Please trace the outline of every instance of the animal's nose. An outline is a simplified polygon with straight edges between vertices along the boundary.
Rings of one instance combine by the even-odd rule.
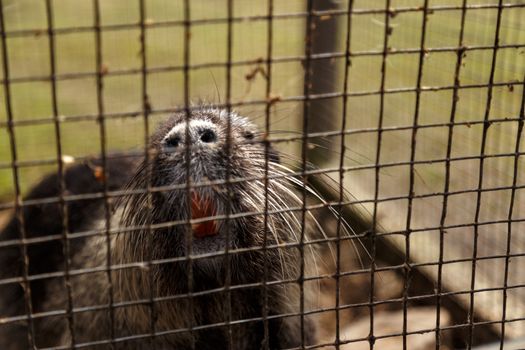
[[[197,138],[198,138],[197,142],[208,143],[215,143],[217,140],[217,136],[214,130],[210,128],[202,128],[198,130],[197,131]]]
[[[219,136],[215,127],[215,125],[210,122],[201,120],[192,120],[188,128],[187,130],[184,122],[175,126],[167,135],[164,140],[164,144],[171,149],[178,148],[181,144],[185,144],[186,140],[186,129],[188,132],[188,140],[191,145],[211,146],[219,141]]]

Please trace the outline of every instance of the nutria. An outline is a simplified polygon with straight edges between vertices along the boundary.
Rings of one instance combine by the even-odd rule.
[[[212,107],[198,107],[187,113],[174,114],[161,124],[149,141],[149,162],[117,158],[106,160],[106,172],[100,173],[101,161],[97,160],[68,168],[64,175],[67,194],[102,193],[106,179],[108,191],[124,188],[123,195],[109,202],[111,212],[110,227],[106,226],[106,205],[102,198],[94,198],[67,202],[68,232],[90,232],[69,239],[69,290],[65,284],[63,247],[61,239],[28,245],[29,275],[57,272],[61,273],[30,281],[32,313],[42,315],[31,320],[32,337],[28,337],[28,321],[22,318],[18,323],[12,318],[27,313],[21,279],[23,265],[19,245],[0,245],[0,282],[10,278],[14,283],[3,283],[0,299],[0,349],[26,349],[30,340],[38,347],[71,346],[73,342],[90,348],[145,349],[226,349],[289,348],[312,344],[315,339],[315,326],[310,318],[297,316],[303,305],[309,302],[309,291],[300,292],[301,269],[309,270],[312,247],[304,248],[305,264],[301,264],[301,210],[288,210],[301,207],[301,194],[293,188],[299,182],[280,161],[277,152],[263,141],[263,136],[247,118]],[[24,207],[25,234],[29,238],[61,233],[63,228],[58,203]],[[45,178],[25,199],[54,197],[60,192],[57,174]],[[14,217],[0,236],[0,243],[19,238],[20,226]],[[320,234],[307,219],[303,235],[307,237]],[[68,307],[74,308],[73,316],[68,317]],[[192,252],[191,264],[187,259],[189,248]],[[269,178],[265,182],[266,164]]]

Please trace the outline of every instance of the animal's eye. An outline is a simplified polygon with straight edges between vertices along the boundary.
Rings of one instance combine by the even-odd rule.
[[[246,140],[250,140],[254,139],[254,133],[250,131],[245,131],[243,134],[244,138],[248,139]]]
[[[176,135],[170,137],[165,140],[165,145],[170,148],[174,148],[178,147],[181,141],[181,140],[180,136]]]

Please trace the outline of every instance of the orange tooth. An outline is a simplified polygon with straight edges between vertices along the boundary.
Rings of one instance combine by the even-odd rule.
[[[203,198],[196,192],[192,192],[191,209],[192,219],[198,219],[210,217],[216,215],[215,210],[211,201],[207,198]],[[196,238],[203,238],[209,236],[213,236],[218,234],[215,220],[212,220],[203,222],[200,223],[192,224],[192,228],[193,234]]]

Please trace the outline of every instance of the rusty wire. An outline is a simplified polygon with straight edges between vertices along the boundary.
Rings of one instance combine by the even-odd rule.
[[[355,9],[353,0],[349,0],[347,9],[315,11],[314,0],[307,0],[306,12],[275,13],[273,0],[268,0],[267,14],[234,17],[234,0],[227,1],[227,18],[191,19],[190,0],[184,0],[183,19],[151,23],[147,21],[145,0],[140,0],[140,22],[112,25],[101,25],[99,0],[94,0],[94,26],[56,27],[53,22],[52,1],[46,0],[47,28],[5,30],[3,6],[0,0],[0,30],[3,64],[2,81],[7,119],[0,122],[0,129],[6,129],[10,142],[11,162],[0,163],[0,170],[12,170],[15,199],[0,204],[0,210],[14,210],[19,229],[19,239],[0,240],[0,248],[19,247],[23,265],[22,276],[0,279],[0,286],[17,283],[23,285],[26,314],[0,318],[0,326],[25,321],[28,326],[27,343],[35,347],[34,320],[57,316],[66,316],[71,343],[51,349],[83,348],[106,344],[113,348],[120,343],[186,332],[190,333],[219,327],[227,330],[229,348],[232,349],[232,326],[263,321],[265,341],[262,348],[269,349],[269,320],[299,316],[301,333],[301,350],[333,346],[338,349],[343,345],[366,341],[373,350],[378,339],[403,336],[403,349],[408,349],[407,335],[435,333],[436,350],[442,347],[443,331],[462,329],[468,333],[465,343],[470,350],[475,344],[474,328],[480,326],[499,325],[503,349],[506,324],[525,321],[525,317],[507,318],[507,295],[510,290],[525,288],[525,284],[509,284],[509,261],[514,258],[525,257],[525,252],[511,252],[512,224],[525,222],[515,214],[516,191],[525,189],[525,185],[518,183],[519,159],[524,153],[520,147],[524,122],[525,81],[495,81],[498,50],[525,48],[525,43],[516,42],[500,44],[499,37],[504,10],[525,8],[525,3],[471,4],[464,0],[461,5],[432,6],[425,0],[423,6],[391,8],[391,0],[385,0],[383,8]],[[142,152],[127,152],[116,155],[109,154],[106,121],[143,117],[145,146],[149,140],[151,116],[181,111],[186,117],[186,140],[189,145],[189,119],[194,108],[191,104],[190,76],[195,70],[226,67],[226,101],[217,105],[229,112],[236,107],[251,105],[265,106],[265,176],[258,178],[231,178],[231,164],[227,162],[225,180],[191,183],[188,169],[186,184],[158,187],[153,186],[149,167],[147,173],[147,187],[140,190],[110,190],[106,182],[101,193],[69,194],[65,185],[61,125],[93,120],[99,123],[103,178],[107,178],[107,161],[119,157],[144,157],[148,165],[151,156],[146,145]],[[110,253],[112,236],[120,234],[130,234],[139,229],[153,230],[178,226],[187,226],[211,220],[224,220],[228,239],[231,219],[253,217],[264,217],[264,240],[261,247],[232,249],[227,244],[224,252],[193,254],[191,234],[186,236],[187,256],[119,264],[113,264]],[[111,226],[111,202],[124,196],[147,193],[149,213],[152,209],[151,198],[154,194],[178,189],[186,191],[187,205],[191,212],[191,190],[199,187],[224,186],[229,194],[232,184],[260,180],[265,184],[265,209],[259,212],[233,213],[230,202],[225,214],[201,219],[188,219],[153,224],[149,215],[144,226],[115,228]],[[301,229],[299,242],[274,244],[268,242],[268,217],[283,211],[270,210],[268,202],[268,182],[280,176],[269,175],[269,146],[294,141],[301,142],[300,168],[291,174],[306,184],[311,176],[322,174],[338,178],[338,199],[309,205],[307,188],[302,186],[301,205],[285,209],[300,214]],[[157,298],[151,288],[149,298],[130,301],[114,301],[112,271],[138,268],[187,261],[188,292]],[[269,281],[266,259],[262,281],[243,285],[231,285],[231,256],[240,252],[289,248],[298,248],[301,256],[300,274],[298,278]],[[216,294],[226,297],[225,322],[159,331],[156,324],[157,303],[169,300],[186,299],[192,304],[195,297]],[[9,40],[46,34],[49,39],[50,73],[46,75],[12,76],[9,67]],[[95,34],[96,71],[81,73],[57,73],[55,37],[83,32]],[[53,116],[15,121],[11,106],[11,85],[30,82],[51,82]],[[105,70],[102,59],[102,32],[140,29],[140,67]],[[184,56],[182,65],[152,66],[148,65],[146,31],[158,27],[182,27],[184,31]],[[62,115],[58,109],[56,86],[58,81],[95,78],[97,87],[97,113],[80,115]],[[222,24],[227,26],[227,61],[193,64],[190,55],[191,30],[193,26]],[[15,129],[51,123],[54,127],[57,148],[56,157],[46,159],[18,160]],[[141,78],[141,108],[131,112],[106,112],[103,91],[105,77],[135,75]],[[42,165],[58,165],[60,189],[57,197],[22,200],[19,172],[21,168],[30,168]],[[264,22],[267,26],[266,57],[250,60],[233,60],[233,24],[245,22]],[[149,102],[147,79],[149,75],[181,71],[184,77],[183,106],[175,108],[153,108]],[[304,55],[276,57],[273,51],[274,22],[292,18],[302,19],[306,23]],[[427,18],[433,12],[461,11],[461,25],[457,45],[444,47],[430,47],[426,44]],[[72,299],[70,277],[102,272],[106,274],[109,287],[107,304],[75,307]],[[267,73],[264,99],[237,101],[232,97],[232,68],[263,64]],[[25,231],[23,208],[58,203],[63,224],[61,234],[27,238]],[[346,20],[344,52],[313,53],[311,39],[315,21],[325,15]],[[357,51],[351,48],[352,17],[371,14],[384,15],[385,27],[381,49]],[[30,282],[63,277],[67,289],[67,308],[59,310],[33,312]],[[104,202],[104,228],[69,232],[67,203],[101,198]],[[420,47],[397,49],[390,49],[390,21],[396,14],[413,12],[422,14]],[[91,268],[70,268],[70,244],[76,240],[95,236],[105,236],[107,255],[105,266]],[[272,100],[272,65],[291,62],[302,63],[304,71],[302,95],[282,97],[277,101]],[[467,11],[497,10],[496,30],[493,45],[465,45],[464,30]],[[29,275],[28,246],[61,240],[65,259],[64,270]],[[74,316],[80,313],[109,310],[111,323],[110,339],[80,343],[75,340]],[[299,101],[302,105],[302,132],[298,135],[280,137],[270,136],[271,107],[276,103],[284,104]],[[337,92],[311,93],[312,62],[344,58],[344,84]],[[379,89],[353,91],[350,87],[349,68],[353,57],[381,57],[381,75]],[[192,283],[193,261],[220,257],[226,260],[225,284],[220,288],[195,292]],[[149,332],[122,337],[115,335],[114,310],[136,305],[147,305],[151,317]],[[337,130],[309,132],[309,112],[312,102],[333,99],[343,100],[341,127]],[[391,55],[419,55],[416,86],[393,88],[386,87],[387,60]],[[423,84],[425,55],[440,52],[456,53],[453,84],[428,86]],[[421,98],[425,92],[451,91],[453,103],[448,122],[425,124],[419,120]],[[485,83],[459,84],[464,52],[493,51],[489,80]],[[271,316],[268,309],[268,286],[298,283],[300,288],[299,312]],[[309,276],[305,274],[305,249],[312,245],[336,243],[336,272]],[[336,236],[307,241],[305,236],[307,212],[325,208],[338,208]],[[312,138],[341,138],[338,166],[311,169],[308,162],[308,147]],[[412,93],[416,96],[411,124],[385,127],[385,98],[390,94]],[[260,287],[263,305],[261,318],[233,320],[231,291]],[[380,101],[376,127],[358,128],[351,125],[347,109],[348,98],[374,96]],[[456,121],[458,95],[462,90],[487,88],[487,97],[483,120]],[[416,158],[417,135],[420,130],[439,127],[447,129],[446,156],[433,159]],[[305,317],[334,310],[336,327],[333,342],[322,342],[312,345],[306,344]],[[495,118],[490,117],[493,89],[498,87],[523,88],[520,115]],[[375,159],[368,164],[345,165],[345,136],[368,135],[375,138]],[[446,259],[443,244],[446,230],[471,227],[474,232],[472,257]],[[341,243],[361,239],[370,239],[370,266],[350,271],[341,271]],[[369,311],[370,333],[365,338],[342,339],[340,311],[365,307]],[[506,253],[478,256],[478,232],[481,226],[507,224]],[[351,237],[341,236],[343,207],[372,204],[370,229]],[[437,261],[417,262],[412,260],[410,238],[415,232],[435,231],[439,233],[439,256]],[[305,282],[335,280],[335,306],[306,310],[304,288]],[[488,128],[495,123],[517,125],[515,151],[490,154],[486,151]],[[423,164],[439,164],[445,167],[445,180],[442,190],[420,194],[415,193],[415,166]],[[380,196],[380,170],[402,166],[409,167],[409,189],[406,195]],[[476,213],[471,223],[446,224],[449,196],[473,193],[476,197]],[[374,171],[374,193],[370,199],[347,199],[344,190],[345,174],[365,170]],[[383,161],[382,152],[384,134],[398,131],[410,131],[410,159],[405,161]],[[479,154],[466,156],[452,156],[454,129],[481,126],[483,131]],[[507,186],[483,186],[484,164],[487,159],[513,158],[512,184]],[[376,306],[402,304],[403,316],[402,331],[389,334],[374,334]],[[507,219],[483,220],[480,215],[482,194],[505,190],[511,192]],[[409,303],[435,301],[436,311],[436,327],[410,332],[407,324]],[[443,198],[439,224],[422,228],[412,227],[414,200]],[[341,278],[356,275],[369,275],[370,293],[367,301],[345,304],[340,299]],[[404,237],[404,262],[388,266],[377,266],[376,241],[395,235]],[[381,229],[378,205],[404,199],[408,204],[404,229],[387,231]],[[503,286],[476,288],[477,263],[492,259],[505,259]],[[478,184],[476,188],[450,189],[451,167],[459,161],[479,161]],[[475,295],[484,292],[501,292],[503,296],[502,315],[499,320],[476,320]],[[403,275],[403,295],[397,298],[375,300],[377,272],[395,271]],[[469,296],[468,320],[451,325],[441,325],[441,309],[444,298]],[[447,291],[443,282],[444,267],[456,263],[469,263],[471,267],[470,289]],[[414,269],[436,266],[437,274],[435,292],[410,296],[409,287]],[[231,150],[231,123],[228,118],[226,148],[228,157]],[[87,161],[91,157],[76,157],[75,162]],[[186,157],[191,157],[187,146]]]

